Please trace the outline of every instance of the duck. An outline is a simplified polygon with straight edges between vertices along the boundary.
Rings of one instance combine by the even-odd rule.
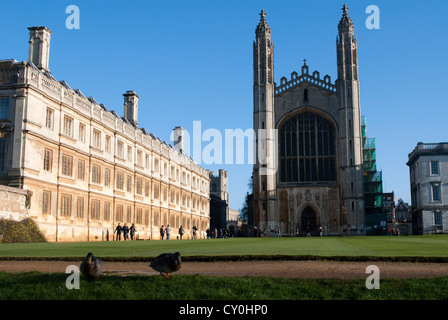
[[[169,274],[178,271],[181,267],[182,262],[181,259],[181,255],[178,251],[174,253],[165,253],[161,254],[151,261],[149,266],[156,271],[160,272],[160,275],[169,280]]]
[[[98,282],[99,278],[99,277],[103,270],[103,262],[98,258],[93,255],[93,253],[89,252],[83,262],[81,263],[80,268],[81,273],[82,273],[88,282],[92,281],[96,278]]]

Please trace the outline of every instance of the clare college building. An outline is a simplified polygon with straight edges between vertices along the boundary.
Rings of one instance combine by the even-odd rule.
[[[174,131],[176,147],[171,146],[138,126],[138,94],[132,90],[124,93],[124,117],[99,104],[91,97],[85,97],[80,90],[71,88],[67,82],[55,80],[49,69],[49,51],[52,32],[45,27],[31,27],[30,31],[29,48],[29,61],[0,60],[0,184],[29,191],[30,197],[26,215],[34,220],[48,241],[91,241],[112,240],[115,226],[134,223],[137,231],[137,239],[160,239],[159,226],[169,224],[173,231],[172,238],[176,237],[178,228],[182,225],[188,237],[191,237],[193,225],[199,229],[199,235],[204,234],[209,225],[210,180],[209,171],[199,166],[188,156],[182,152],[183,128],[177,127]]]

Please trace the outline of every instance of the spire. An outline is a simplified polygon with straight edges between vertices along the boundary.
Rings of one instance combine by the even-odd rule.
[[[259,15],[261,16],[260,21],[256,29],[256,32],[257,36],[263,36],[271,33],[271,30],[269,26],[266,21],[266,13],[264,9],[263,9]]]
[[[264,21],[265,23],[266,19],[265,21],[266,13],[264,9],[263,8],[260,14],[259,14],[261,17],[261,21]]]
[[[303,59],[304,63],[302,67],[301,66],[302,74],[308,74],[309,72],[309,68],[306,63],[307,60],[305,59]]]
[[[353,31],[354,27],[354,25],[348,14],[348,7],[345,3],[342,9],[343,13],[343,14],[341,19],[338,25],[338,28],[340,32],[344,32]]]

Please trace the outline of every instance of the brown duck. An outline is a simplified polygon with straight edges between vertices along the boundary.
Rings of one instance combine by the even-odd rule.
[[[91,252],[89,252],[86,257],[84,261],[81,263],[80,268],[81,273],[82,273],[88,282],[92,281],[96,279],[99,280],[99,277],[103,270],[103,262],[99,259],[95,257],[94,256]]]
[[[149,266],[153,269],[159,272],[164,277],[169,280],[169,274],[179,270],[181,267],[182,262],[181,259],[181,254],[178,252],[173,253],[167,253],[161,254],[151,261]]]

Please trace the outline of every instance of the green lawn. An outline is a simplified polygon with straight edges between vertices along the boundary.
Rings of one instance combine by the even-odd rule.
[[[387,279],[381,280],[379,290],[374,289],[368,290],[365,285],[365,279],[353,280],[323,279],[288,279],[264,277],[222,277],[199,275],[173,275],[169,281],[159,276],[102,276],[99,283],[94,282],[89,283],[81,278],[78,289],[67,290],[66,285],[67,274],[29,272],[31,273],[11,274],[0,272],[0,300],[138,300],[420,300],[424,299],[439,300],[448,300],[448,278],[406,279],[401,280]]]
[[[81,299],[86,300],[145,300],[212,300],[216,299],[229,300],[360,300],[397,300],[448,299],[448,277],[420,279],[381,279],[380,290],[367,290],[365,284],[365,279],[353,280],[323,279],[283,279],[264,277],[221,277],[201,275],[173,275],[169,281],[159,276],[130,276],[102,275],[100,283],[88,283],[81,277],[80,290],[68,290],[65,285],[68,274],[30,272],[17,274],[0,272],[0,300],[77,300]],[[236,257],[259,256],[274,257],[278,255],[296,257],[312,256],[317,257],[373,258],[420,257],[424,260],[428,258],[440,258],[448,262],[448,235],[395,237],[389,236],[377,237],[269,238],[236,238],[230,239],[110,242],[9,244],[0,244],[0,259],[16,258],[21,259],[33,258],[76,259],[84,258],[89,250],[102,259],[148,259],[161,253],[179,251],[184,258],[213,257]]]
[[[240,238],[197,240],[141,241],[58,243],[6,244],[0,244],[0,258],[14,257],[23,258],[40,258],[44,257],[59,258],[75,258],[84,257],[90,251],[99,257],[122,258],[138,258],[153,257],[163,252],[169,252],[180,251],[183,257],[214,256],[270,256],[275,255],[333,257],[341,256],[350,257],[448,257],[448,235],[429,235],[425,236],[342,237],[282,238]]]

